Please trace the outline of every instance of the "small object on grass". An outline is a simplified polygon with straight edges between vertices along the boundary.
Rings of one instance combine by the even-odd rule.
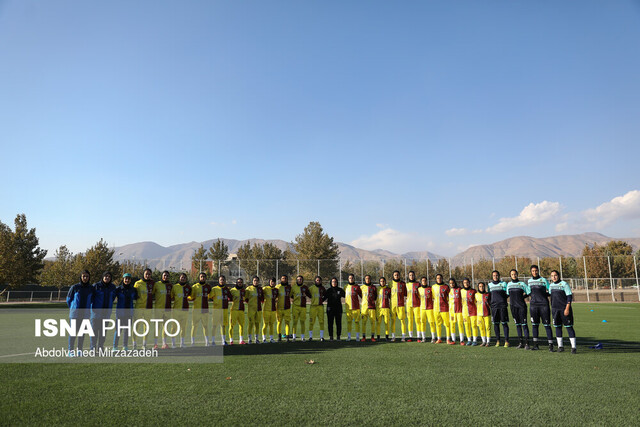
[[[604,319],[603,318],[602,323],[607,323],[607,321],[608,320]]]
[[[189,369],[188,367],[187,371],[191,371],[190,367]]]
[[[316,362],[312,359],[310,360],[305,360],[305,363],[308,364],[315,364]]]
[[[603,344],[599,342],[598,344],[594,346],[591,346],[588,348],[593,349],[599,349],[597,350],[603,349]]]
[[[592,310],[591,308],[590,312],[594,312],[593,308]]]
[[[231,380],[231,377],[226,377],[226,380]]]

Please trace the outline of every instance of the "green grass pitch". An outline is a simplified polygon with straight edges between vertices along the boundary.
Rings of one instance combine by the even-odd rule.
[[[327,342],[233,346],[225,349],[224,362],[216,364],[27,364],[0,363],[0,425],[191,425],[195,424],[236,425],[406,425],[410,424],[485,425],[637,425],[640,400],[640,304],[574,304],[578,354],[548,352],[545,346],[536,352],[508,348],[448,346],[444,344]],[[603,351],[587,348],[597,342],[603,342]],[[516,334],[512,323],[512,345]],[[317,363],[305,364],[311,358]]]

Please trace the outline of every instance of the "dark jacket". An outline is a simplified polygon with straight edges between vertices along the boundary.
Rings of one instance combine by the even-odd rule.
[[[345,293],[344,289],[343,289],[338,286],[334,287],[330,287],[326,289],[324,293],[323,300],[327,301],[327,311],[342,311],[342,305],[341,298],[345,298]]]

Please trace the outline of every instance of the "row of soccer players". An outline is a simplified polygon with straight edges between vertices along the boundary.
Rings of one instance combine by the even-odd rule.
[[[532,277],[527,284],[519,281],[515,270],[510,271],[511,279],[509,283],[502,282],[497,271],[493,271],[493,280],[487,288],[481,281],[476,292],[466,278],[461,289],[453,278],[448,285],[444,284],[442,275],[437,275],[435,285],[429,285],[425,276],[417,283],[413,270],[409,274],[409,284],[400,281],[400,272],[395,271],[390,285],[381,277],[379,287],[372,285],[370,276],[366,276],[364,285],[356,285],[352,274],[344,291],[333,278],[330,289],[323,288],[321,277],[316,277],[315,286],[308,287],[304,285],[302,276],[298,276],[293,287],[289,285],[287,276],[282,276],[280,284],[276,285],[273,278],[268,287],[262,288],[257,277],[245,290],[242,279],[238,279],[234,288],[227,288],[224,276],[220,276],[217,287],[207,284],[205,273],[200,274],[198,284],[188,285],[186,275],[181,275],[179,284],[168,283],[169,272],[164,272],[160,283],[151,280],[151,270],[146,269],[141,280],[131,287],[131,277],[127,273],[118,289],[110,283],[110,274],[105,273],[102,281],[93,286],[97,290],[114,289],[112,298],[96,298],[104,303],[100,308],[109,308],[106,303],[118,299],[116,315],[122,318],[133,316],[132,308],[135,300],[135,317],[144,319],[172,317],[179,321],[181,328],[181,346],[184,342],[190,301],[195,302],[191,320],[191,339],[193,344],[196,327],[202,325],[206,344],[215,344],[214,333],[219,325],[222,343],[226,344],[227,327],[231,343],[234,324],[239,326],[240,343],[244,343],[245,309],[246,304],[249,323],[248,339],[251,343],[251,335],[258,342],[259,323],[262,319],[262,339],[273,341],[273,325],[276,320],[278,340],[300,337],[304,341],[307,305],[309,305],[309,339],[317,319],[320,327],[320,339],[324,340],[324,302],[326,302],[330,336],[333,340],[333,323],[336,322],[338,339],[341,332],[342,305],[341,298],[345,298],[348,336],[350,340],[353,322],[356,327],[356,340],[362,330],[364,340],[367,321],[371,324],[371,339],[375,340],[374,329],[379,339],[382,323],[388,340],[395,340],[395,322],[401,323],[402,341],[406,340],[406,329],[409,334],[408,340],[413,340],[413,326],[415,321],[417,338],[425,343],[428,324],[431,334],[431,342],[442,343],[441,328],[445,326],[445,339],[450,345],[456,342],[456,324],[463,346],[465,332],[468,339],[467,345],[477,345],[478,329],[484,346],[488,346],[490,338],[489,320],[492,313],[497,346],[500,346],[500,323],[505,334],[505,346],[509,345],[507,304],[509,300],[520,340],[520,348],[528,348],[528,330],[525,298],[531,296],[531,315],[534,333],[534,349],[537,349],[538,327],[541,319],[547,331],[550,348],[553,351],[548,300],[551,295],[559,346],[562,350],[562,324],[566,325],[575,353],[575,335],[572,328],[571,291],[565,282],[560,281],[556,271],[552,272],[553,285],[539,276],[537,266],[531,266]],[[168,346],[163,336],[163,347]],[[115,335],[114,347],[118,339]]]

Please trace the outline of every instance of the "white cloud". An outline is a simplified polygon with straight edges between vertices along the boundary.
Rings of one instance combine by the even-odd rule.
[[[406,233],[390,228],[385,228],[371,235],[364,235],[350,242],[351,245],[368,250],[382,249],[391,251],[397,253],[419,250],[425,250],[433,247],[433,242],[424,236],[411,233]]]
[[[566,222],[563,222],[556,224],[555,228],[556,232],[563,232],[568,230],[569,228],[569,223],[565,221]]]
[[[545,222],[552,219],[557,216],[561,209],[560,203],[556,202],[550,202],[546,200],[537,204],[531,203],[523,208],[519,215],[515,217],[510,217],[500,218],[497,224],[486,229],[486,232],[491,233],[500,233],[508,231],[515,228],[524,227],[535,225]]]
[[[471,232],[474,234],[479,234],[483,232],[483,230],[481,229],[475,229]]]
[[[604,203],[593,209],[588,209],[583,212],[583,218],[589,223],[594,224],[598,227],[604,227],[619,219],[635,219],[640,218],[640,191],[636,190],[632,190],[621,196],[613,198],[611,201]]]
[[[237,224],[237,220],[235,219],[234,218],[231,222],[232,226],[233,225]]]
[[[468,234],[469,234],[469,230],[465,228],[452,228],[445,231],[445,234],[449,236],[462,236]]]

